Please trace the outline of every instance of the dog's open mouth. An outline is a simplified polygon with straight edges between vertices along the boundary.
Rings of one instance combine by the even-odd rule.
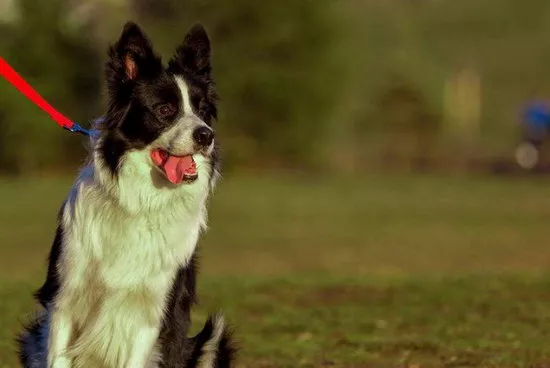
[[[179,184],[183,182],[191,182],[197,179],[198,177],[197,167],[192,155],[182,156],[175,156],[161,149],[156,149],[151,152],[151,158],[154,163],[163,173],[170,182],[174,184]]]

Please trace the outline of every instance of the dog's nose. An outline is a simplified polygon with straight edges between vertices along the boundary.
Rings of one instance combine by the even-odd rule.
[[[193,137],[196,143],[201,146],[206,147],[210,146],[214,138],[214,133],[210,128],[204,126],[197,128],[193,133]]]

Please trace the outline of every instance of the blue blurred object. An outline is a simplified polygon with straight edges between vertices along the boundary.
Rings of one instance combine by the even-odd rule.
[[[515,150],[515,156],[517,164],[522,168],[528,170],[532,170],[540,166],[540,149],[550,131],[550,106],[545,101],[532,101],[527,105],[523,111],[522,121],[523,135],[522,141],[518,144]]]
[[[540,101],[533,101],[528,105],[524,111],[523,121],[529,131],[537,135],[544,135],[550,127],[550,108],[547,103]]]

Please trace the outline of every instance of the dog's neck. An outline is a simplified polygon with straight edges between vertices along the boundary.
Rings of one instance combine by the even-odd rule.
[[[189,216],[194,217],[198,215],[202,217],[206,214],[206,200],[213,184],[211,164],[207,159],[199,155],[195,157],[199,176],[195,182],[176,185],[169,183],[150,163],[149,155],[145,150],[141,151],[137,150],[127,152],[121,160],[116,176],[107,168],[99,150],[93,150],[90,163],[81,171],[78,181],[86,185],[98,186],[101,191],[131,216],[148,215],[156,213],[171,212],[178,207]]]
[[[63,211],[63,229],[74,238],[69,243],[82,244],[98,254],[105,253],[105,249],[125,249],[127,254],[138,254],[142,258],[145,251],[155,253],[150,257],[158,267],[152,267],[152,274],[160,270],[168,270],[175,272],[175,265],[186,263],[193,253],[199,234],[206,226],[207,215],[206,201],[209,190],[209,164],[206,160],[199,165],[199,178],[193,183],[170,187],[160,186],[151,179],[150,165],[143,158],[144,152],[128,152],[116,177],[103,167],[97,156],[93,156],[90,164],[83,168],[69,196]],[[115,271],[111,276],[114,281],[119,278]]]

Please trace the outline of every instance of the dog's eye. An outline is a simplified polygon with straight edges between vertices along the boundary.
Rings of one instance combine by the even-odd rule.
[[[199,117],[204,120],[206,118],[207,114],[207,112],[205,108],[201,108],[198,112]]]
[[[171,104],[164,104],[162,105],[161,105],[156,108],[156,112],[160,117],[165,118],[169,118],[173,116],[176,112],[176,108]]]

